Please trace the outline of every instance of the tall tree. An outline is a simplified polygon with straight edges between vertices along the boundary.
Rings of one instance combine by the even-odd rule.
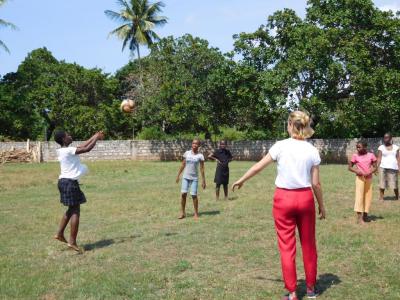
[[[0,27],[7,27],[15,30],[18,28],[15,25],[0,18]],[[8,48],[5,43],[1,40],[0,41],[0,48],[3,48],[6,52],[10,53],[10,52]],[[6,3],[8,1],[6,0],[0,0],[0,7]]]
[[[140,67],[140,45],[149,47],[156,41],[160,39],[156,32],[153,30],[157,27],[167,23],[167,17],[157,15],[162,11],[162,7],[164,7],[164,3],[160,1],[151,4],[148,0],[132,0],[128,1],[124,0],[117,0],[117,2],[122,9],[118,12],[110,10],[105,11],[106,16],[120,23],[120,26],[110,32],[110,35],[114,35],[123,40],[122,51],[127,45],[132,54],[137,51],[138,62]]]

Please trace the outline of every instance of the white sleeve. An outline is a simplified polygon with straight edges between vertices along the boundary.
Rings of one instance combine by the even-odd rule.
[[[313,166],[315,166],[320,165],[321,161],[321,159],[319,153],[317,149],[315,149],[315,151],[313,155]]]
[[[186,159],[188,154],[188,151],[187,151],[183,154],[183,158]]]
[[[68,147],[68,153],[67,151],[68,155],[75,155],[76,153],[76,149],[78,148],[74,147]]]
[[[280,152],[281,151],[279,142],[276,142],[269,150],[268,152],[271,156],[274,161],[276,161]]]
[[[203,154],[200,154],[200,160],[202,161],[206,160],[205,159]]]
[[[379,149],[377,150],[382,152],[383,151],[383,147],[385,146],[381,145],[377,148]]]

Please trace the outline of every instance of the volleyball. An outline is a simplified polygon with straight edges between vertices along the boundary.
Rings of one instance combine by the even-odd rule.
[[[129,99],[126,99],[121,102],[120,108],[122,112],[129,113],[133,112],[133,111],[135,108],[135,102],[133,100]]]

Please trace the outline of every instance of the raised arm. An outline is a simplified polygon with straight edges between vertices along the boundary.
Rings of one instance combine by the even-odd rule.
[[[186,161],[187,160],[183,159],[182,163],[178,171],[178,174],[176,178],[176,183],[179,183],[181,173],[182,173],[186,165]]]
[[[319,173],[319,166],[313,166],[311,170],[312,183],[312,187],[315,197],[316,197],[319,208],[318,212],[319,212],[320,219],[325,219],[326,215],[323,199],[322,189],[321,187]]]
[[[234,191],[236,187],[240,189],[245,182],[257,174],[274,161],[269,153],[267,155],[254,165],[238,180],[232,185],[232,191]]]
[[[96,144],[98,140],[102,139],[104,138],[104,134],[102,132],[98,132],[94,135],[87,141],[82,145],[78,146],[76,150],[75,154],[81,154],[86,153],[92,150]]]

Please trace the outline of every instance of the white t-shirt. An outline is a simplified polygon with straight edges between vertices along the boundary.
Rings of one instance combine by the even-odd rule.
[[[196,154],[191,151],[193,150],[190,150],[185,152],[183,156],[186,162],[186,164],[183,175],[183,178],[191,180],[198,180],[198,166],[200,162],[200,161],[204,161],[204,157],[203,154],[199,153]]]
[[[396,156],[398,151],[399,151],[399,147],[398,146],[393,144],[392,146],[392,150],[388,150],[385,145],[383,145],[379,146],[378,150],[382,152],[382,157],[380,165],[381,168],[388,169],[398,170],[399,169],[397,160]]]
[[[321,161],[318,150],[312,145],[306,141],[289,138],[275,143],[270,149],[269,152],[273,160],[277,161],[278,165],[277,169],[278,173],[275,183],[277,187],[288,189],[296,189],[308,187],[311,187],[311,168],[320,164]]]
[[[64,178],[70,179],[77,180],[82,176],[87,173],[88,169],[86,165],[81,164],[79,155],[75,154],[77,147],[64,147],[56,150],[58,156],[58,160],[60,163],[61,172],[59,178],[59,179]]]

